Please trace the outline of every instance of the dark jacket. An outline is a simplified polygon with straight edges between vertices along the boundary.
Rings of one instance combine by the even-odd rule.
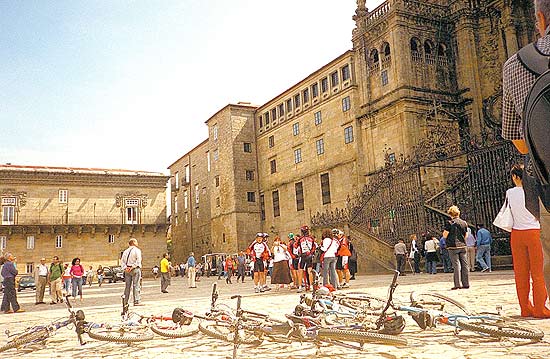
[[[463,220],[459,218],[456,218],[451,220],[446,224],[445,229],[449,233],[446,239],[446,247],[449,249],[466,247],[465,238],[467,230],[467,223]]]

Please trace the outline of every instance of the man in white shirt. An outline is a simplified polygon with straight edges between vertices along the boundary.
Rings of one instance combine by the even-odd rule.
[[[44,296],[46,285],[48,281],[48,277],[49,269],[45,262],[46,258],[41,258],[40,263],[37,267],[36,272],[37,273],[36,278],[36,298],[35,305],[41,304],[45,304],[44,300]]]
[[[127,309],[131,288],[133,293],[134,306],[141,305],[140,300],[140,285],[142,261],[142,256],[141,251],[138,247],[138,240],[132,237],[129,241],[129,246],[123,253],[121,259],[121,266],[124,271],[125,286],[123,304]]]

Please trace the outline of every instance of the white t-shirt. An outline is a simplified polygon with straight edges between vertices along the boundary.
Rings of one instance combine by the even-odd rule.
[[[513,229],[520,230],[536,229],[540,229],[540,224],[538,220],[526,209],[525,204],[525,196],[524,191],[522,187],[513,187],[515,188],[508,189],[506,193],[511,210],[514,222]]]

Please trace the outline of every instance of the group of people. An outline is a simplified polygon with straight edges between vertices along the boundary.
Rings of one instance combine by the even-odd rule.
[[[267,284],[267,273],[272,262],[271,279],[271,284],[276,285],[276,289],[286,286],[299,292],[310,290],[314,282],[314,271],[319,274],[322,270],[323,285],[329,287],[334,290],[349,286],[349,281],[353,279],[357,269],[357,255],[349,238],[345,236],[343,231],[336,229],[325,229],[322,233],[322,239],[318,242],[314,236],[310,234],[309,226],[305,225],[300,228],[300,235],[288,233],[288,244],[278,236],[275,237],[271,249],[268,243],[268,233],[257,233],[254,241],[248,247],[246,253],[250,256],[255,292],[264,292],[271,289]],[[237,281],[241,276],[244,281],[244,267],[247,260],[242,252],[237,258],[237,271],[239,275]]]
[[[196,288],[197,272],[197,263],[194,257],[194,253],[192,251],[188,257],[186,263],[181,263],[173,267],[171,262],[169,261],[170,257],[169,253],[164,253],[160,263],[160,268],[157,266],[153,267],[152,272],[155,280],[160,272],[161,285],[161,293],[168,293],[167,289],[171,282],[172,271],[175,273],[176,277],[181,274],[182,278],[186,273],[188,278],[189,288]],[[178,271],[176,272],[174,267],[178,267]]]

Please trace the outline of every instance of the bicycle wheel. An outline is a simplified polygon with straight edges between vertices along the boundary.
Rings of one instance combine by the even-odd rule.
[[[451,298],[436,292],[432,293],[419,293],[412,291],[410,297],[411,305],[414,306],[427,309],[433,309],[441,311],[448,313],[457,314],[464,314],[469,315],[472,313],[463,304]]]
[[[0,352],[3,352],[13,348],[17,348],[33,342],[46,340],[49,336],[49,332],[45,327],[36,331],[28,333],[24,333],[19,335],[2,346],[0,346]]]
[[[235,332],[231,324],[227,323],[213,322],[206,323],[202,322],[199,325],[199,330],[204,334],[213,338],[221,340],[232,343],[236,342],[235,341]],[[262,341],[258,336],[249,330],[244,330],[239,330],[237,344],[255,345],[259,345]]]
[[[365,294],[356,293],[352,293],[338,300],[341,304],[356,310],[368,312],[369,311],[381,311],[386,304],[387,300],[383,298],[378,297]]]
[[[142,327],[123,326],[116,328],[89,328],[88,334],[91,338],[96,340],[113,342],[120,343],[130,343],[147,341],[153,339],[154,335],[146,330],[147,328]]]
[[[509,338],[524,339],[535,341],[540,341],[544,336],[544,332],[536,329],[527,328],[513,323],[495,322],[489,322],[481,320],[477,321],[459,320],[457,322],[458,327],[462,329],[488,335],[492,337],[499,338],[505,337]]]
[[[326,340],[330,341],[333,340],[345,342],[349,341],[362,344],[365,343],[372,343],[394,345],[398,346],[403,345],[407,345],[407,340],[397,336],[366,331],[339,329],[334,329],[324,328],[317,331],[317,338],[322,341]]]
[[[172,325],[165,323],[153,323],[150,328],[154,333],[167,338],[182,338],[186,337],[191,336],[199,332],[199,330],[172,324]]]

